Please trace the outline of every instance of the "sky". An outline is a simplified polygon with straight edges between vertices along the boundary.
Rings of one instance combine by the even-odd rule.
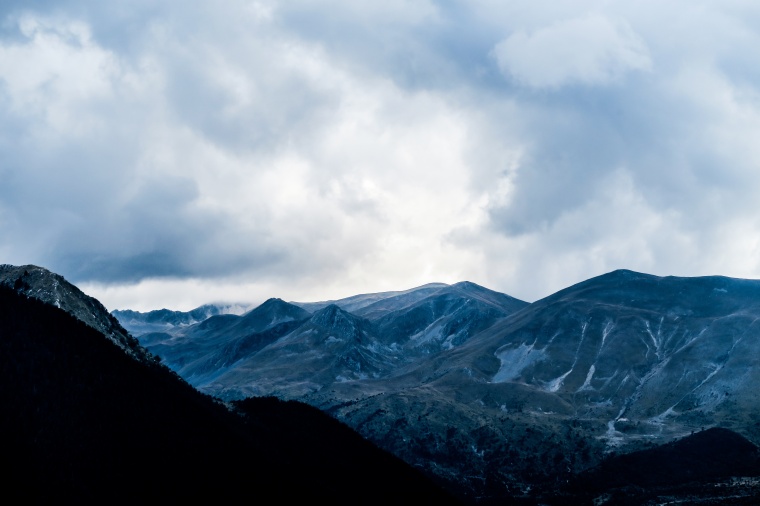
[[[360,293],[405,289],[431,282],[471,281],[531,302],[575,283],[622,267],[655,275],[760,277],[760,4],[753,1],[516,1],[466,0],[361,2],[345,0],[242,1],[80,0],[33,1],[5,0],[0,5],[0,263],[41,265],[62,275],[111,309],[189,309],[210,301],[259,303],[270,297],[301,301],[333,299]]]

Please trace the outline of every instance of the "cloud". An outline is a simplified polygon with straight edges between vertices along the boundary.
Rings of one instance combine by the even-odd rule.
[[[0,11],[0,262],[43,264],[88,287],[111,307],[151,308],[148,304],[188,308],[213,299],[328,298],[369,291],[406,288],[427,282],[470,280],[528,299],[540,298],[570,283],[622,266],[658,274],[760,276],[757,252],[758,136],[760,125],[760,57],[757,52],[760,15],[743,3],[564,2],[397,2],[367,6],[345,1],[187,3],[68,0],[54,3],[6,2]]]
[[[8,113],[16,113],[20,121],[8,135],[21,135],[25,144],[7,147],[4,167],[9,183],[0,190],[1,225],[7,242],[19,244],[7,253],[15,263],[35,261],[63,273],[75,281],[109,285],[151,279],[228,279],[244,275],[266,283],[325,285],[334,276],[337,284],[363,286],[383,269],[393,273],[386,283],[393,284],[403,275],[422,282],[440,270],[439,264],[456,265],[439,238],[453,225],[467,223],[466,167],[462,164],[463,130],[456,111],[436,96],[406,93],[383,77],[356,76],[337,65],[319,47],[273,32],[266,19],[256,18],[257,36],[244,36],[233,46],[220,45],[207,25],[195,31],[192,11],[183,24],[171,25],[161,18],[145,28],[145,53],[123,53],[98,43],[88,22],[27,13],[13,20],[23,36],[1,52]],[[37,78],[25,78],[20,66],[22,61],[34,61]],[[73,65],[61,66],[59,57]],[[233,24],[228,31],[243,30]]]
[[[623,267],[644,272],[664,274],[679,274],[684,265],[700,263],[700,250],[697,246],[698,237],[683,228],[683,217],[677,209],[661,210],[647,201],[645,189],[638,186],[630,172],[622,168],[611,172],[596,181],[585,181],[590,187],[589,194],[579,206],[567,208],[554,220],[519,235],[488,234],[484,237],[462,237],[463,242],[477,240],[487,249],[486,260],[488,270],[494,278],[508,279],[510,284],[522,287],[521,296],[531,300],[549,295],[543,287],[548,285],[564,287],[586,278]]]
[[[627,23],[620,21],[615,23],[600,14],[591,14],[581,17],[557,22],[529,33],[521,29],[495,45],[493,54],[502,73],[508,78],[513,78],[523,85],[538,88],[556,88],[567,84],[606,85],[617,81],[630,72],[650,70],[652,64],[646,45]]]

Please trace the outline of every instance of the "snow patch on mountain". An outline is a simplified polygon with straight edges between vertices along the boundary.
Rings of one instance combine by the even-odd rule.
[[[535,343],[530,345],[522,344],[514,349],[500,349],[496,351],[495,355],[502,362],[499,370],[494,376],[491,381],[493,383],[500,383],[516,380],[526,368],[538,362],[548,359],[548,355],[541,349],[535,349]]]
[[[593,388],[591,386],[590,384],[592,379],[595,372],[595,366],[592,364],[590,367],[584,382],[582,386],[579,389],[579,391],[589,390]]]

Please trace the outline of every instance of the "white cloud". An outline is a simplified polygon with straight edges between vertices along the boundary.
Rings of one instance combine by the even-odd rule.
[[[617,81],[632,71],[650,70],[652,64],[646,45],[627,23],[620,21],[614,22],[601,14],[590,14],[581,17],[560,21],[529,33],[520,29],[494,46],[493,53],[503,74],[507,77],[516,79],[519,83],[536,88],[555,88],[568,84],[604,85]]]
[[[148,50],[121,61],[93,40],[86,22],[64,23],[50,35],[59,54],[74,62],[91,62],[91,68],[76,67],[102,86],[83,93],[79,101],[100,104],[89,112],[102,122],[97,145],[85,135],[70,139],[68,127],[80,118],[61,116],[54,129],[88,157],[54,168],[46,158],[33,170],[13,169],[16,185],[8,188],[5,202],[23,225],[6,229],[6,237],[19,238],[31,228],[46,238],[26,260],[45,264],[77,280],[102,280],[91,285],[110,305],[108,298],[124,292],[105,284],[139,280],[164,277],[169,286],[178,286],[179,278],[190,277],[198,299],[217,292],[207,288],[233,273],[256,279],[255,285],[271,287],[275,283],[301,287],[293,294],[314,292],[308,285],[336,291],[373,285],[386,288],[429,281],[429,277],[456,281],[468,257],[448,244],[445,234],[476,219],[483,211],[470,205],[467,168],[464,158],[466,133],[458,110],[436,95],[405,91],[383,76],[354,75],[314,44],[270,32],[266,17],[259,16],[260,32],[240,40],[233,50],[186,26],[153,23],[145,32]],[[46,24],[27,14],[22,42],[3,47],[39,64],[38,70],[60,79],[59,62],[45,59],[46,49],[37,39]],[[31,197],[52,200],[56,215],[71,217],[64,221],[31,216],[37,212],[17,204]],[[37,94],[42,78],[25,87],[11,86],[9,92],[21,115],[30,115],[29,103],[19,99],[30,89]],[[125,133],[132,140],[128,157],[108,158],[123,153],[120,141]],[[34,133],[55,123],[49,116],[37,118]],[[65,104],[77,113],[84,104],[75,104],[68,94]],[[59,184],[46,184],[44,179],[57,171]],[[57,101],[45,94],[40,101],[46,108]],[[10,80],[21,78],[18,70],[9,69]],[[189,29],[195,38],[179,42]],[[36,209],[52,212],[49,201]],[[61,150],[52,145],[51,157]],[[91,155],[105,147],[101,157]]]
[[[0,46],[0,81],[11,99],[10,110],[15,114],[41,117],[47,127],[54,130],[48,135],[85,135],[95,128],[102,127],[102,120],[87,112],[86,105],[100,99],[106,99],[112,92],[112,80],[119,72],[118,60],[110,52],[99,47],[92,41],[89,27],[80,21],[64,19],[40,18],[25,14],[17,20],[19,30],[26,40],[24,44],[9,44]]]
[[[592,188],[591,197],[578,207],[566,210],[555,220],[520,236],[506,236],[487,230],[480,231],[480,236],[460,237],[462,241],[476,242],[483,245],[485,268],[496,285],[519,287],[512,292],[514,296],[535,300],[582,280],[619,268],[624,268],[662,275],[682,273],[701,266],[700,252],[696,245],[697,238],[682,230],[682,215],[675,209],[664,210],[654,207],[647,201],[644,189],[637,186],[630,171],[620,168],[598,181],[586,181]]]

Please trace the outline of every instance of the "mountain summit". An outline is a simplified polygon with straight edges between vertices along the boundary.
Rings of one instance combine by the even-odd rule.
[[[141,359],[149,359],[145,351],[139,344],[122,326],[116,317],[110,314],[99,301],[85,294],[78,288],[64,279],[63,277],[44,268],[33,265],[16,266],[5,264],[0,266],[0,285],[5,285],[25,295],[62,309],[81,321],[103,334],[120,347],[134,357]]]

